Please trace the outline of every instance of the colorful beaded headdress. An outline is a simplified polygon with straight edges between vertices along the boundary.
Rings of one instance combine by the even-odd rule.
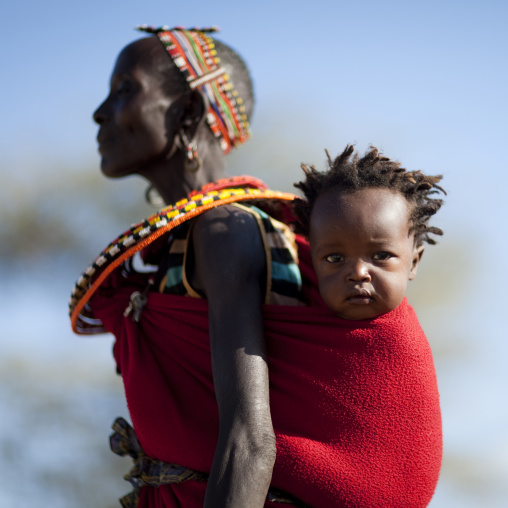
[[[222,151],[226,154],[234,147],[246,141],[250,136],[249,126],[242,99],[234,89],[229,76],[221,65],[213,39],[206,34],[218,31],[217,27],[205,28],[195,28],[185,29],[181,27],[170,28],[165,26],[160,28],[155,28],[143,25],[136,28],[148,33],[157,35],[174,62],[185,77],[191,89],[200,89],[206,96],[210,104],[206,119],[213,133],[219,141]]]

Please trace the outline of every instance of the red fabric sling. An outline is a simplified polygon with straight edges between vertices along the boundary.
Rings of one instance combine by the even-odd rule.
[[[437,483],[442,453],[442,436],[439,397],[431,351],[413,310],[405,299],[396,310],[372,320],[350,321],[337,318],[324,306],[318,292],[307,243],[297,237],[305,295],[310,307],[264,306],[264,325],[269,352],[270,398],[272,417],[277,439],[277,456],[271,486],[288,493],[311,507],[424,507],[429,503]],[[218,433],[218,415],[213,386],[209,345],[207,301],[150,292],[139,323],[123,315],[133,291],[144,289],[138,282],[120,276],[122,262],[180,223],[218,205],[241,200],[264,199],[287,201],[293,196],[264,190],[262,183],[243,176],[211,184],[202,189],[204,196],[194,193],[185,200],[130,229],[109,245],[78,281],[72,295],[70,309],[73,329],[79,333],[99,333],[106,329],[115,335],[114,355],[123,378],[131,419],[144,452],[150,457],[209,473]],[[203,505],[206,483],[191,480],[179,484],[141,488],[140,508],[197,508]],[[237,182],[243,189],[227,189]],[[267,502],[266,506],[281,506]]]
[[[395,311],[372,320],[350,321],[337,318],[320,304],[313,282],[307,244],[300,242],[300,262],[309,297],[317,306],[305,307],[264,306],[264,325],[268,345],[272,417],[277,439],[277,456],[271,487],[285,491],[311,507],[424,507],[429,503],[437,483],[442,453],[442,437],[439,398],[431,350],[413,310],[405,299]],[[114,271],[105,285],[94,294],[90,302],[95,314],[116,337],[114,355],[123,378],[131,418],[141,445],[148,456],[209,473],[218,433],[218,417],[212,379],[208,330],[207,301],[150,292],[138,324],[123,315],[133,288],[116,284]],[[197,508],[202,506],[206,484],[189,481],[181,484],[141,488],[140,507],[174,507]]]

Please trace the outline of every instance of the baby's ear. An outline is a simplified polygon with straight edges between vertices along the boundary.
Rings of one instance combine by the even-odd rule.
[[[419,246],[415,246],[413,250],[413,255],[411,269],[409,275],[409,280],[413,280],[416,277],[418,265],[422,257],[424,251],[424,247],[425,246],[421,245]]]

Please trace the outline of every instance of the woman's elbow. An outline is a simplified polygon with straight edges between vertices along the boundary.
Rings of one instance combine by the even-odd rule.
[[[252,460],[256,465],[256,467],[262,469],[270,471],[273,469],[275,463],[277,450],[276,449],[276,440],[274,432],[266,431],[260,436],[258,436],[249,448],[249,454]]]

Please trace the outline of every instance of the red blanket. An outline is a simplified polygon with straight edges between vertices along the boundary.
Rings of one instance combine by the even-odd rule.
[[[429,503],[437,483],[442,451],[441,418],[435,372],[430,348],[413,310],[405,299],[400,306],[389,314],[368,321],[350,321],[337,318],[323,307],[264,306],[266,336],[268,341],[272,416],[277,439],[277,456],[271,487],[286,491],[311,507],[424,507]],[[210,471],[218,430],[218,418],[211,371],[206,301],[154,293],[150,294],[139,324],[123,316],[132,288],[125,287],[114,291],[100,290],[91,299],[94,313],[116,337],[114,355],[122,374],[132,422],[142,446],[148,456],[204,472]],[[141,489],[140,507],[174,507],[197,508],[202,506],[206,484],[190,481],[177,485]]]

